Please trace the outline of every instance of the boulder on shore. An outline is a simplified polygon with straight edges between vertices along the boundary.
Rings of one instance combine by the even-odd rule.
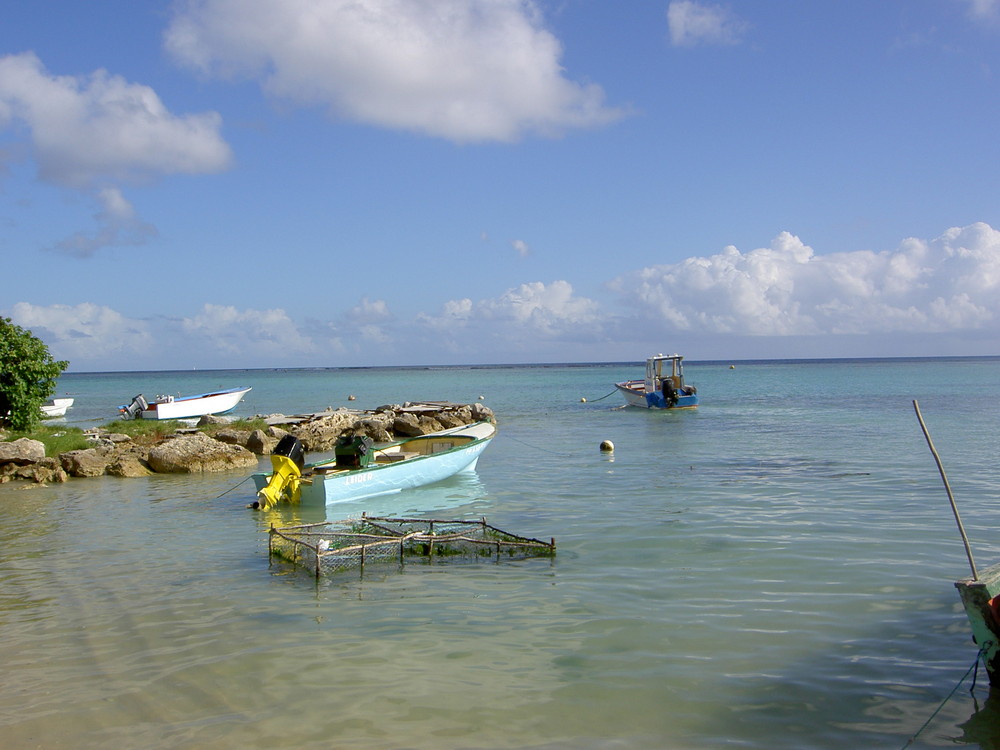
[[[23,437],[10,442],[0,442],[0,463],[10,463],[22,465],[32,464],[45,457],[45,445],[40,441]]]
[[[153,471],[161,473],[198,473],[219,472],[242,468],[256,467],[258,463],[256,455],[241,446],[222,443],[201,432],[173,436],[150,449],[148,462]]]
[[[67,477],[93,477],[107,474],[119,477],[143,477],[155,473],[191,473],[218,472],[259,466],[257,456],[270,454],[283,436],[291,434],[298,438],[307,452],[331,451],[341,435],[368,436],[380,444],[404,437],[418,436],[479,421],[496,421],[492,410],[480,403],[464,405],[447,402],[407,402],[379,407],[373,411],[340,408],[307,415],[268,415],[268,429],[249,431],[225,427],[217,432],[214,438],[202,432],[180,432],[151,447],[137,444],[127,435],[94,430],[86,434],[95,447],[65,452],[57,458],[46,458],[43,442],[26,438],[8,442],[0,441],[0,483],[18,479],[42,483],[67,481]],[[205,425],[218,423],[207,419]]]

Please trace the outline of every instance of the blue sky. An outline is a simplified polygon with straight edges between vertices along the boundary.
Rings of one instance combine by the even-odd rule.
[[[0,6],[0,241],[4,278],[0,314],[35,333],[74,371],[150,369],[455,364],[640,360],[657,351],[679,351],[691,359],[1000,355],[1000,0],[652,1],[618,3],[574,0],[211,0],[164,2],[37,0]]]

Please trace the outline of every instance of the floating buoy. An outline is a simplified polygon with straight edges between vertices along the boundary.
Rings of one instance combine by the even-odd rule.
[[[736,365],[730,365],[730,368],[728,369],[736,369],[735,366]]]
[[[586,403],[587,401],[586,397],[581,397],[580,401],[582,402],[580,403]]]
[[[480,400],[484,400],[485,398],[485,396],[483,395],[481,395],[477,398]]]
[[[354,395],[349,395],[348,398],[349,401],[353,401],[357,399],[356,398]]]
[[[603,440],[600,445],[600,451],[606,453],[614,453],[614,447],[613,443],[609,440]]]

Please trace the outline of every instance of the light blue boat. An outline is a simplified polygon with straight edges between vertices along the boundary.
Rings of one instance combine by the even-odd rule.
[[[271,457],[273,472],[252,475],[259,494],[253,508],[266,509],[282,500],[320,507],[330,504],[392,493],[433,483],[462,472],[474,471],[480,456],[496,433],[495,425],[486,421],[375,446],[368,437],[342,437],[335,446],[335,459],[308,465],[303,464],[301,443],[291,436],[284,438]]]
[[[699,402],[696,388],[685,383],[682,364],[683,356],[677,354],[669,355],[658,354],[647,359],[645,380],[631,380],[615,383],[616,387],[626,400],[627,405],[653,409],[687,409],[696,408]]]

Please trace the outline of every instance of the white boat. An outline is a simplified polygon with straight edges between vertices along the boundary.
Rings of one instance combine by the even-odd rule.
[[[335,447],[335,458],[305,466],[302,444],[291,434],[282,439],[271,456],[272,472],[252,475],[259,494],[253,508],[268,509],[281,500],[321,507],[329,504],[387,494],[436,482],[460,473],[474,470],[480,456],[496,433],[495,424],[484,421],[428,434],[377,445],[368,437],[340,437]]]
[[[67,410],[74,404],[74,398],[56,398],[47,403],[40,406],[43,418],[52,418],[65,416]]]
[[[682,364],[683,356],[677,354],[669,355],[658,354],[646,359],[646,371],[644,379],[618,382],[615,386],[625,399],[626,405],[654,409],[688,409],[697,407],[699,401],[696,388],[685,383]]]
[[[149,404],[141,393],[135,397],[129,405],[120,406],[119,410],[123,419],[155,419],[159,420],[192,418],[208,415],[224,414],[235,408],[251,387],[239,387],[230,389],[188,396],[158,396]]]

